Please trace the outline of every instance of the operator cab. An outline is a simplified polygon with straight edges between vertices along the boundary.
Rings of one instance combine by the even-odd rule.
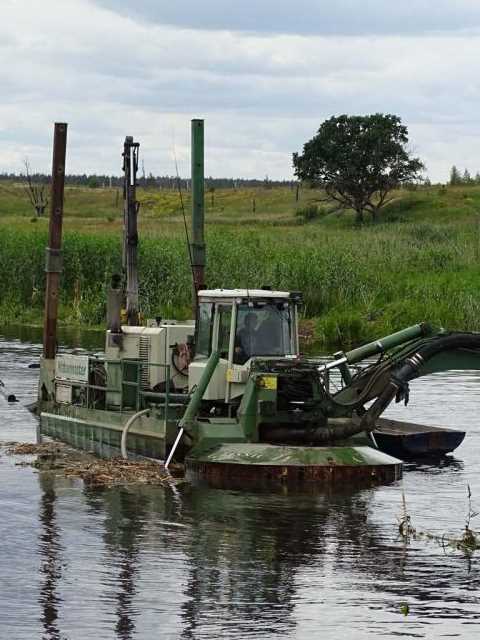
[[[227,402],[232,398],[241,395],[247,379],[251,360],[256,357],[294,357],[298,355],[298,308],[301,302],[301,295],[297,292],[274,291],[261,289],[249,290],[245,289],[231,290],[217,289],[219,290],[201,290],[198,295],[198,305],[195,342],[195,356],[189,367],[189,386],[191,390],[198,383],[208,358],[213,351],[218,350],[220,355],[220,361],[203,398],[209,400],[221,400]]]

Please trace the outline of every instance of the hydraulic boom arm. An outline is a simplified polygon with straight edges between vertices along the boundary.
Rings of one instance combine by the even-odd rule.
[[[441,331],[431,337],[410,341],[391,353],[382,357],[378,363],[369,366],[352,378],[349,384],[332,397],[335,404],[353,409],[362,416],[359,426],[359,431],[372,431],[375,427],[375,422],[394,399],[408,401],[409,390],[408,385],[410,380],[435,372],[457,369],[480,369],[480,334],[455,332],[447,333]],[[371,400],[375,400],[367,411],[363,406]]]

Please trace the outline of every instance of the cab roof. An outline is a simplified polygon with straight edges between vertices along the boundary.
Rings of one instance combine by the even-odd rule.
[[[264,289],[214,289],[212,290],[201,290],[197,293],[199,298],[214,298],[229,299],[233,298],[252,299],[258,298],[259,299],[290,299],[292,293],[285,291],[275,291]]]

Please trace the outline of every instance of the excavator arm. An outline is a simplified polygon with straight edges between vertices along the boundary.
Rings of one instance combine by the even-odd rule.
[[[361,417],[358,431],[372,431],[375,427],[376,421],[394,399],[408,401],[409,390],[408,385],[411,380],[436,372],[451,370],[472,369],[480,370],[480,334],[474,333],[440,331],[430,336],[413,340],[399,346],[388,353],[384,353],[378,362],[367,367],[351,378],[349,384],[331,398],[336,405],[358,412]],[[365,411],[364,405],[373,400],[373,404]]]

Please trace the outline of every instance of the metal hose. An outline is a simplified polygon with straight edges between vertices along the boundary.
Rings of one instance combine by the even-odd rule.
[[[128,432],[132,424],[140,417],[149,413],[151,409],[145,409],[138,412],[129,418],[123,429],[121,439],[121,454],[124,459],[128,459],[127,447],[126,446],[127,442],[127,438]]]

